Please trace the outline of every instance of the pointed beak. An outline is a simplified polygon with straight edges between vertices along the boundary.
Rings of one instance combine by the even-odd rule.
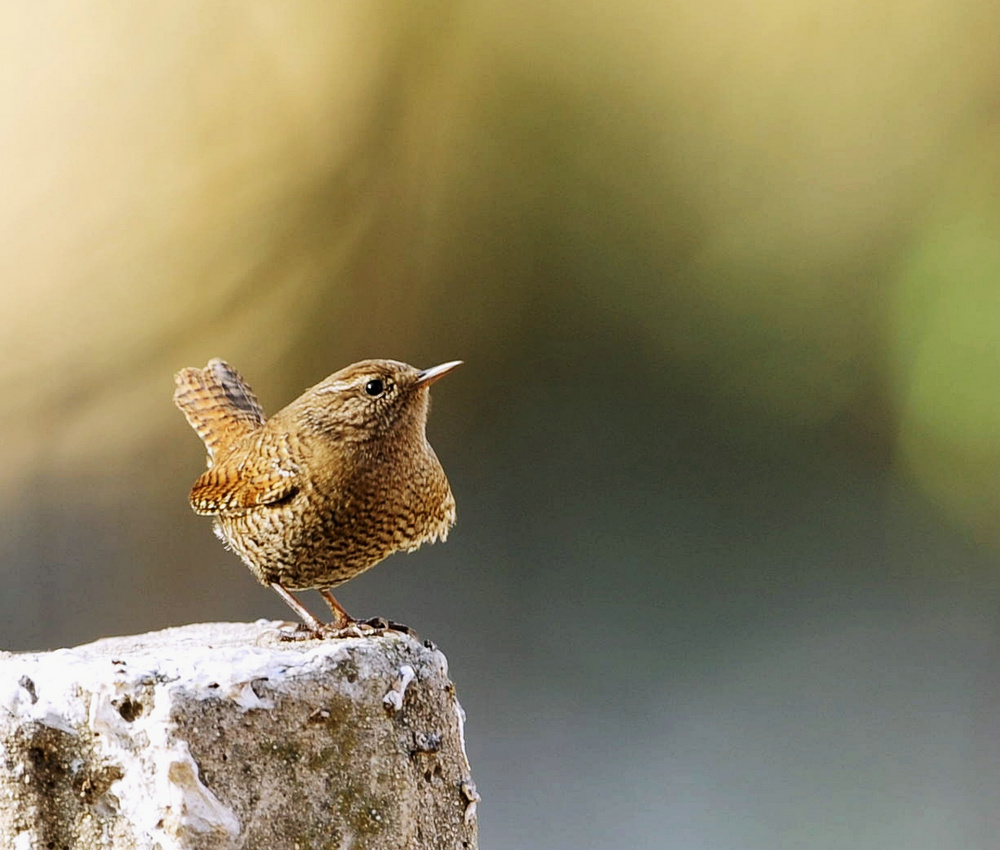
[[[415,384],[416,387],[429,386],[463,363],[463,361],[450,361],[422,371],[418,374]]]

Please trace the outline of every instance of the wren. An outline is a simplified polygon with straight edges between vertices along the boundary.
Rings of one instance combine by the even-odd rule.
[[[176,374],[174,401],[208,449],[208,468],[191,487],[190,504],[197,514],[214,516],[216,535],[240,556],[261,583],[272,587],[314,632],[324,627],[289,591],[317,589],[333,611],[332,627],[340,631],[354,622],[329,590],[370,568],[398,550],[415,551],[422,543],[445,539],[456,518],[455,502],[444,471],[425,435],[431,385],[462,363],[456,360],[423,371],[393,360],[363,360],[333,374],[268,419],[249,385],[227,362],[215,358],[204,369],[186,368]]]

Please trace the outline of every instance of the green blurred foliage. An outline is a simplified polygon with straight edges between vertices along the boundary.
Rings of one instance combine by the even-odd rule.
[[[995,540],[1000,528],[1000,324],[1000,173],[997,169],[995,136],[972,147],[967,158],[952,169],[925,226],[916,235],[913,249],[899,273],[890,320],[894,337],[894,390],[898,393],[898,457],[902,466],[955,521]]]

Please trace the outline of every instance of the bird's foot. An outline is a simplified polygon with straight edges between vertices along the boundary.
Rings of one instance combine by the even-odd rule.
[[[325,628],[325,633],[335,636],[343,637],[350,636],[377,636],[389,631],[393,631],[406,634],[417,639],[416,633],[407,626],[386,619],[382,617],[375,617],[365,620],[357,620],[350,616],[335,598],[328,588],[319,589],[320,595],[324,598],[334,616],[334,621]]]
[[[283,641],[298,642],[310,640],[339,639],[354,637],[360,638],[381,634],[381,631],[365,622],[352,620],[345,622],[318,623],[315,628],[304,623],[286,623],[280,630],[280,636]]]
[[[389,620],[383,617],[374,617],[364,620],[358,620],[348,616],[338,618],[327,624],[314,619],[310,623],[285,621],[278,629],[280,640],[288,642],[298,642],[316,639],[377,637],[389,632],[402,633],[419,641],[419,637],[415,631],[406,625]]]
[[[366,620],[356,620],[352,619],[346,622],[334,622],[323,625],[319,631],[311,634],[323,638],[374,637],[379,636],[391,631],[405,634],[419,640],[416,633],[406,625],[390,621],[382,617],[374,617]],[[306,627],[306,633],[311,632]]]

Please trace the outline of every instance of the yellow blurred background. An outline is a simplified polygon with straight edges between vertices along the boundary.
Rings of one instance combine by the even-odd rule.
[[[469,751],[481,790],[483,847],[995,847],[996,826],[1000,486],[1000,6],[985,0],[894,2],[501,3],[187,2],[165,4],[43,3],[0,7],[0,580],[0,648],[45,648],[189,621],[288,615],[186,507],[187,489],[204,464],[200,443],[170,404],[173,371],[220,355],[240,368],[271,412],[329,373],[363,356],[392,357],[423,366],[461,357],[468,365],[437,387],[429,431],[458,497],[459,523],[449,543],[390,561],[343,590],[349,611],[406,621],[445,650],[469,716]]]

